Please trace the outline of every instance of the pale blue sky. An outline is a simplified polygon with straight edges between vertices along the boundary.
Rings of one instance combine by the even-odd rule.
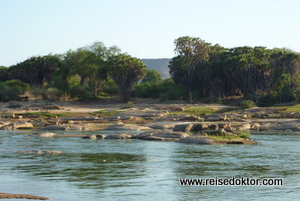
[[[183,36],[189,36],[198,37],[213,44],[218,43],[225,47],[250,46],[265,46],[269,48],[284,47],[300,52],[300,0],[164,0],[0,0],[0,65],[10,66],[23,61],[32,56],[63,53],[70,49],[74,50],[80,47],[91,44],[95,41],[101,41],[107,46],[116,45],[126,52],[135,57],[142,58],[172,58],[174,54],[174,39]]]

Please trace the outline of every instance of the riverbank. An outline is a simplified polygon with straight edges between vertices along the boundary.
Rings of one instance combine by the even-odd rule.
[[[46,131],[69,130],[83,130],[81,131],[96,130],[133,131],[154,131],[151,133],[142,133],[142,137],[131,135],[102,136],[101,139],[128,139],[130,138],[148,140],[171,141],[178,141],[184,138],[189,137],[188,143],[195,139],[194,143],[213,144],[258,144],[251,141],[248,136],[242,136],[240,133],[244,131],[300,131],[300,112],[287,112],[287,108],[281,107],[271,107],[244,109],[237,107],[213,104],[186,104],[182,102],[170,103],[163,103],[153,100],[137,99],[126,104],[113,100],[86,102],[72,101],[74,102],[53,102],[38,100],[22,102],[16,102],[19,107],[11,108],[12,103],[1,103],[0,108],[0,130],[9,130],[32,129],[39,131],[37,136],[48,137],[52,135],[42,135]],[[174,137],[174,132],[182,132],[185,136]],[[89,139],[100,139],[94,136],[80,136]],[[210,142],[204,140],[210,137]],[[217,138],[214,136],[222,136],[222,138]],[[58,137],[54,135],[51,137]]]

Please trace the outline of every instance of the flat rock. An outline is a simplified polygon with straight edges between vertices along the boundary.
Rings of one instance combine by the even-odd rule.
[[[189,136],[191,137],[186,137],[177,141],[174,142],[181,143],[196,144],[214,144],[214,140],[213,140],[209,138],[205,137]]]
[[[156,123],[150,123],[145,125],[153,129],[172,129],[176,126],[174,124],[170,123],[158,122],[154,122]]]
[[[142,126],[131,124],[118,124],[116,125],[112,125],[108,127],[105,129],[103,130],[117,130],[115,131],[122,130],[131,130],[138,131],[151,130],[151,128],[146,126]]]
[[[82,116],[78,117],[73,117],[63,118],[60,120],[69,121],[88,121],[97,120],[101,119],[99,117],[87,116]]]
[[[133,135],[134,134],[129,134],[126,133],[122,134],[112,134],[105,137],[105,139],[131,139]]]
[[[70,128],[70,126],[68,125],[48,125],[41,130],[69,130]]]
[[[188,134],[183,132],[171,132],[153,131],[148,131],[141,133],[138,135],[132,137],[132,138],[137,139],[146,140],[163,141],[175,141],[188,136]]]
[[[194,115],[190,115],[179,119],[178,121],[198,121],[202,119],[202,118],[199,117]]]

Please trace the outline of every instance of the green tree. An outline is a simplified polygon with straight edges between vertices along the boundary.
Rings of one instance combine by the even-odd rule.
[[[109,74],[115,82],[119,89],[122,95],[124,103],[130,100],[130,92],[133,86],[138,83],[138,81],[142,79],[145,76],[146,72],[146,67],[143,61],[141,61],[141,60],[126,54],[118,54],[118,55],[110,57],[108,61]]]
[[[162,81],[162,78],[160,74],[155,70],[151,70],[147,69],[146,74],[146,75],[141,82],[142,83],[158,83]]]
[[[177,54],[176,60],[180,59],[181,61],[176,63],[181,65],[180,67],[184,69],[185,71],[185,77],[184,77],[187,90],[187,99],[186,99],[188,103],[192,103],[193,102],[192,93],[192,84],[194,71],[197,65],[201,65],[201,63],[208,62],[210,49],[209,48],[209,44],[199,38],[186,36],[185,37],[181,37],[175,40],[175,54]]]

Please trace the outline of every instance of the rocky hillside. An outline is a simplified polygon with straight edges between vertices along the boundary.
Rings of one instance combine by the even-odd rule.
[[[169,73],[169,69],[168,66],[171,59],[163,58],[159,59],[142,59],[142,60],[146,65],[148,69],[155,70],[159,72],[161,75],[163,80],[170,77]]]

